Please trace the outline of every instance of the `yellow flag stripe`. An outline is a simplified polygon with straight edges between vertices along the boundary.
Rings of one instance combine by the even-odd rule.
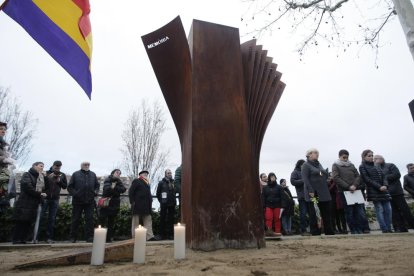
[[[78,23],[79,19],[82,15],[82,11],[73,1],[69,0],[33,0],[34,3],[60,28],[74,40],[90,59],[91,55],[92,47],[89,48],[89,44],[92,46],[91,41],[91,34],[88,35],[88,43],[84,38],[81,33],[79,29]]]

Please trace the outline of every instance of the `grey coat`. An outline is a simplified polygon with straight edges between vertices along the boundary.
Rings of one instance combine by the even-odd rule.
[[[310,193],[314,193],[318,198],[319,202],[326,202],[331,200],[331,196],[328,187],[327,180],[328,174],[327,172],[318,161],[314,161],[308,160],[303,164],[301,169],[302,177],[304,184],[304,192],[305,200],[309,202],[311,200],[309,194]]]
[[[337,186],[338,190],[338,191],[342,192],[345,191],[349,191],[350,186],[354,185],[358,191],[359,190],[360,190],[364,188],[364,187],[360,180],[360,176],[357,169],[356,168],[352,163],[348,162],[337,162],[333,164],[332,169],[332,176]]]
[[[299,169],[295,169],[291,174],[291,176],[290,181],[293,186],[295,186],[297,197],[298,200],[303,200],[305,199],[304,192],[304,183],[302,179],[301,172]]]

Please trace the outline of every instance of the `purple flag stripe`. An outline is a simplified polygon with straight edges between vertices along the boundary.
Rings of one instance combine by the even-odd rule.
[[[88,57],[82,50],[75,41],[61,29],[30,0],[21,0],[15,1],[13,0],[8,2],[2,10],[24,28],[29,34],[35,40],[68,72],[83,89],[89,98],[91,98],[92,83],[91,82],[91,73],[89,69],[90,61]]]

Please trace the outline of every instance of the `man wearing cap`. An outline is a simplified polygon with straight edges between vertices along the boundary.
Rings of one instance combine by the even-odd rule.
[[[67,187],[68,191],[72,197],[72,219],[70,237],[71,242],[75,243],[77,239],[78,228],[82,214],[83,212],[85,215],[85,232],[86,242],[93,242],[93,237],[94,233],[93,228],[93,213],[95,206],[95,196],[98,194],[100,186],[95,173],[89,170],[90,166],[90,162],[81,162],[81,170],[74,172]]]
[[[374,160],[375,166],[382,170],[388,183],[388,190],[391,196],[392,216],[392,221],[394,228],[395,232],[408,232],[407,223],[409,227],[414,229],[414,218],[404,197],[404,192],[400,181],[401,175],[399,169],[392,163],[386,163],[384,157],[380,155],[375,155]]]
[[[144,226],[147,230],[146,238],[148,241],[152,241],[156,240],[154,237],[152,229],[152,219],[151,215],[152,209],[152,198],[149,180],[148,176],[150,172],[144,170],[139,173],[139,178],[134,179],[129,189],[129,198],[131,206],[132,214],[132,224],[131,231],[133,239],[135,235],[135,228],[138,228],[140,218],[142,219]]]
[[[42,212],[42,217],[46,217],[46,212],[48,212],[47,227],[46,234],[46,238],[48,243],[53,243],[54,235],[54,228],[55,220],[59,204],[60,194],[61,189],[66,189],[68,184],[66,176],[61,170],[62,162],[57,160],[53,164],[51,168],[47,172],[45,179],[45,192],[47,195],[43,205]]]

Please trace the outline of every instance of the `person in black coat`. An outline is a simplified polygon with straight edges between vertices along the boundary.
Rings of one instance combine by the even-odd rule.
[[[174,184],[174,180],[172,177],[172,172],[168,168],[165,172],[165,176],[158,184],[156,195],[158,200],[160,204],[160,231],[161,239],[168,239],[173,240],[173,228],[175,211],[176,201],[176,190]]]
[[[309,214],[310,226],[312,235],[321,235],[317,222],[317,218],[314,200],[316,202],[321,214],[324,231],[325,235],[334,235],[334,232],[332,228],[331,217],[331,211],[330,207],[331,197],[327,183],[328,173],[318,161],[319,153],[317,149],[311,149],[306,152],[307,161],[302,166],[302,177],[304,184],[304,195],[307,203]]]
[[[399,170],[394,164],[390,163],[386,163],[384,158],[380,155],[375,155],[374,160],[375,166],[378,166],[383,172],[387,181],[388,185],[388,190],[391,196],[392,217],[392,221],[394,228],[395,232],[408,232],[407,225],[414,230],[414,218],[406,201],[404,196],[404,192],[400,181],[401,175]]]
[[[294,209],[295,203],[293,199],[293,198],[285,179],[281,179],[280,184],[282,188],[282,206],[283,210],[282,215],[282,226],[285,233],[285,235],[292,235],[292,228],[291,230],[292,222],[292,218],[294,215]]]
[[[361,177],[367,188],[367,200],[372,201],[375,207],[376,214],[377,220],[383,233],[388,233],[392,232],[391,228],[392,214],[390,200],[391,202],[391,196],[388,191],[388,184],[386,180],[385,176],[382,170],[374,165],[373,158],[373,152],[369,149],[363,151],[361,155],[362,159],[362,163],[359,167]]]
[[[12,182],[14,184],[11,170],[9,170],[9,166],[13,166],[15,160],[11,158],[11,154],[8,151],[8,143],[3,139],[6,134],[7,130],[7,123],[0,121],[0,217],[4,213],[6,209],[10,207],[10,199],[15,197],[15,191],[11,190],[16,187],[8,187],[11,186],[8,182]]]
[[[106,240],[108,242],[112,242],[114,234],[114,223],[115,219],[119,212],[120,208],[120,195],[126,191],[126,188],[122,182],[120,178],[121,170],[115,168],[108,177],[104,180],[103,193],[102,197],[110,197],[109,206],[99,208],[99,216],[100,224],[108,228]]]
[[[77,240],[78,229],[82,213],[85,213],[85,236],[87,242],[93,242],[93,237],[94,233],[93,226],[94,226],[93,219],[93,213],[96,206],[95,198],[99,191],[100,185],[94,172],[90,171],[90,162],[81,162],[81,170],[77,171],[72,175],[67,189],[72,197],[72,219],[70,237],[71,242],[75,243]]]
[[[307,228],[309,224],[308,219],[308,213],[307,204],[305,200],[304,191],[304,184],[302,179],[301,168],[305,160],[301,159],[299,160],[298,160],[292,173],[291,174],[290,180],[291,184],[295,187],[298,201],[299,205],[300,227],[301,233],[303,235],[309,235],[311,234],[307,232],[306,228]]]
[[[53,243],[54,235],[54,230],[55,220],[57,212],[59,205],[60,193],[61,189],[66,189],[68,184],[66,175],[61,171],[62,161],[55,161],[50,169],[47,173],[45,179],[45,189],[46,197],[43,204],[42,209],[42,218],[46,218],[46,211],[48,214],[47,219],[46,238],[48,243]]]
[[[410,193],[410,194],[414,199],[414,164],[412,163],[410,163],[406,165],[408,172],[404,177],[404,179],[403,186],[406,191]]]
[[[13,244],[25,244],[32,224],[36,219],[38,206],[42,203],[42,199],[46,197],[46,193],[42,192],[40,187],[40,189],[35,187],[38,182],[39,175],[42,173],[44,166],[43,162],[35,162],[32,166],[29,171],[23,174],[20,183],[20,190],[21,192],[19,197],[15,204],[14,213],[13,218],[14,216],[15,226],[13,238]]]
[[[137,228],[141,217],[144,225],[147,230],[146,237],[148,241],[152,241],[156,240],[154,237],[152,227],[152,219],[151,215],[152,211],[152,198],[149,180],[148,178],[149,172],[145,170],[139,172],[139,178],[134,179],[129,189],[129,200],[131,205],[132,215],[132,223],[131,232],[133,239],[135,236],[135,228]]]
[[[282,190],[281,186],[277,184],[276,180],[277,180],[275,173],[269,173],[268,178],[268,185],[264,187],[262,192],[263,196],[263,205],[265,208],[265,218],[267,230],[266,231],[266,236],[281,236],[281,222],[280,215],[281,217],[282,199]],[[275,232],[272,231],[274,227]]]

